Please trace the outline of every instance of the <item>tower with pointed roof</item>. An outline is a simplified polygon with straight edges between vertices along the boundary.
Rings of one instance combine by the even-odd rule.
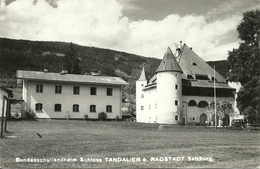
[[[139,78],[136,82],[136,116],[137,114],[136,118],[138,122],[145,122],[145,116],[146,116],[144,112],[145,112],[144,109],[145,101],[144,97],[144,93],[143,89],[144,87],[147,83],[147,78],[146,73],[144,67],[143,68],[141,74]]]
[[[217,104],[223,102],[228,102],[233,105],[234,105],[235,96],[234,95],[235,89],[228,86],[226,79],[217,72],[214,73],[214,69],[210,66],[189,47],[185,44],[179,48],[179,53],[177,57],[174,56],[170,48],[167,49],[160,64],[151,78],[146,78],[144,69],[143,69],[140,77],[136,84],[136,108],[137,122],[170,124],[181,124],[211,125],[220,124],[220,122],[214,122],[214,112],[208,111],[208,107],[214,103],[214,82],[215,80],[216,94],[216,98]]]
[[[168,47],[160,64],[155,73],[157,76],[157,96],[158,100],[157,107],[157,111],[158,117],[157,122],[160,123],[175,124],[179,124],[180,122],[181,111],[182,105],[182,70],[178,64],[170,48]]]

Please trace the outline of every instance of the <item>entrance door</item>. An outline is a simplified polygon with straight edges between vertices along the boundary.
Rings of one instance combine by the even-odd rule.
[[[202,115],[201,113],[200,120],[200,124],[203,125],[207,125],[207,116],[204,112]]]

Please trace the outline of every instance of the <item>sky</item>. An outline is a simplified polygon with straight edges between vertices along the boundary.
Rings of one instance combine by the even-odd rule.
[[[260,8],[260,0],[1,0],[0,37],[15,39],[23,39],[41,41],[55,41],[70,42],[86,46],[90,46],[109,49],[135,54],[147,57],[154,57],[161,60],[168,46],[175,53],[177,48],[180,46],[180,41],[193,49],[193,51],[206,61],[226,60],[228,56],[228,52],[234,48],[238,48],[240,40],[237,33],[236,28],[241,21],[243,16],[243,12]]]

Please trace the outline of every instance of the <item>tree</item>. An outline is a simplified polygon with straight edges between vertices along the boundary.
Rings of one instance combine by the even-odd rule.
[[[223,121],[223,125],[228,125],[228,121],[229,117],[233,115],[234,111],[234,110],[231,103],[224,101],[220,103],[217,102],[216,107],[216,114],[218,118],[222,121]],[[207,113],[209,113],[213,115],[215,112],[215,104],[213,101],[208,107]]]
[[[241,113],[246,116],[250,120],[259,119],[260,117],[260,65],[260,48],[259,44],[260,38],[260,10],[256,10],[248,11],[243,14],[243,18],[241,22],[237,27],[237,30],[239,34],[239,37],[242,41],[238,49],[234,49],[227,54],[229,54],[228,59],[229,64],[230,68],[229,77],[229,81],[234,82],[240,82],[242,86],[238,93],[237,102],[237,106]]]
[[[77,56],[77,51],[76,53],[75,47],[73,43],[70,43],[69,48],[64,58],[63,65],[65,67],[69,70],[69,73],[75,74],[79,74],[81,73],[80,64],[79,66],[80,60]]]

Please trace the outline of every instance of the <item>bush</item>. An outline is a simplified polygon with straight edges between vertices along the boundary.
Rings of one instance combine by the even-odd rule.
[[[86,113],[84,116],[84,120],[87,120],[88,119],[88,115]]]
[[[98,116],[99,120],[106,120],[107,118],[107,114],[105,112],[102,112],[98,113]]]

